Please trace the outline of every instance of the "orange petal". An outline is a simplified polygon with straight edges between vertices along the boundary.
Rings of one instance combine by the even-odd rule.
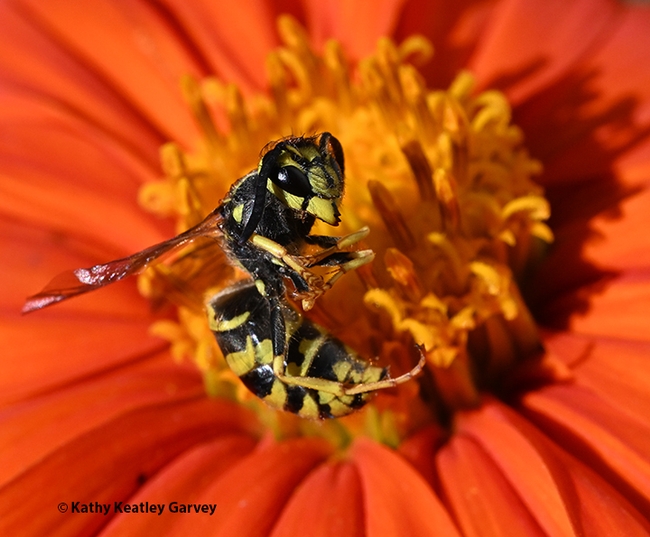
[[[646,297],[650,291],[650,239],[647,233],[641,232],[649,226],[650,195],[644,190],[619,202],[620,194],[607,187],[599,189],[597,184],[587,184],[582,188],[565,191],[565,201],[555,205],[560,215],[578,213],[573,221],[571,216],[556,229],[556,242],[536,281],[535,289],[540,290],[536,300],[543,304],[542,319],[553,326],[563,326],[563,321],[569,316],[573,330],[583,333],[647,341],[647,327],[650,316],[650,305]]]
[[[634,186],[642,185],[647,186],[650,181],[650,142],[646,142],[639,144],[619,158],[617,162],[617,175],[624,184],[628,184]],[[650,107],[650,103],[645,104],[646,108]]]
[[[55,47],[60,47],[86,68],[99,75],[101,81],[131,107],[135,109],[167,139],[174,139],[182,144],[190,144],[196,136],[196,129],[181,96],[177,82],[184,73],[198,74],[187,52],[179,44],[173,45],[175,35],[167,20],[154,10],[137,2],[129,2],[128,6],[118,6],[109,1],[100,0],[82,8],[68,2],[56,0],[48,3],[47,7],[36,1],[24,0],[11,5],[19,14],[46,35],[53,42]]]
[[[3,81],[1,91],[22,93],[25,104],[22,108],[28,113],[30,108],[28,102],[32,102],[35,109],[46,104],[74,117],[80,118],[123,141],[128,146],[135,148],[135,153],[147,157],[154,163],[157,159],[157,147],[167,139],[130,103],[103,78],[101,73],[91,68],[64,47],[57,44],[55,39],[30,19],[28,14],[18,11],[6,2],[0,5],[0,18],[3,22],[0,38],[0,75]],[[3,105],[3,113],[7,111]]]
[[[36,109],[43,114],[38,121],[25,119],[21,116],[15,118],[17,123],[10,122],[8,131],[11,135],[0,146],[1,167],[0,212],[22,221],[32,222],[47,229],[80,237],[88,237],[129,250],[141,248],[161,239],[160,225],[142,211],[137,202],[137,191],[142,183],[157,176],[158,171],[145,165],[117,142],[92,126],[45,107]]]
[[[552,438],[614,484],[643,512],[650,512],[650,428],[647,421],[648,409],[639,416],[632,415],[621,408],[609,405],[595,393],[578,385],[557,385],[526,394],[522,401],[530,416]]]
[[[351,463],[325,463],[309,474],[296,490],[286,506],[271,535],[276,537],[285,536],[300,536],[321,537],[346,535],[352,537],[365,535],[364,526],[361,488],[356,468]]]
[[[650,343],[630,340],[596,339],[574,335],[573,337],[589,345],[589,354],[582,354],[583,359],[574,366],[575,374],[581,385],[586,387],[597,393],[600,399],[641,421],[647,420],[650,415],[650,362],[648,358],[650,354]]]
[[[3,373],[0,381],[3,401],[12,401],[69,382],[81,379],[95,373],[144,357],[167,347],[166,343],[148,335],[148,321],[128,322],[118,319],[79,318],[73,319],[57,318],[58,313],[51,314],[38,313],[22,318],[0,316],[0,338],[3,342],[3,353],[1,360]]]
[[[475,442],[492,460],[545,534],[558,536],[599,535],[605,537],[609,535],[645,535],[649,527],[632,505],[601,478],[578,461],[561,451],[528,422],[514,412],[496,401],[489,401],[478,411],[459,413],[457,417],[457,434],[465,435]],[[598,525],[599,512],[604,522],[602,526]],[[612,528],[621,528],[611,534]]]
[[[314,33],[316,42],[322,44],[327,38],[334,38],[340,41],[349,56],[357,60],[375,52],[379,37],[391,35],[395,27],[404,0],[382,0],[374,3],[357,1],[333,0],[322,2],[311,0],[307,2],[307,18]]]
[[[398,450],[401,455],[412,464],[431,486],[433,487],[436,482],[435,471],[435,462],[433,454],[437,451],[439,447],[447,438],[447,434],[443,428],[438,424],[434,424],[426,427],[405,440],[400,444]]]
[[[171,502],[184,503],[195,503],[206,487],[208,487],[230,468],[239,463],[253,448],[255,443],[252,438],[242,435],[229,435],[207,443],[198,445],[171,462],[151,479],[132,497],[127,499],[124,503],[139,504],[145,502],[165,505],[161,514],[135,514],[124,513],[115,515],[107,526],[101,533],[102,537],[113,537],[131,535],[187,535],[174,529],[177,521],[189,515],[170,512]],[[208,503],[217,504],[215,512],[209,516],[211,521],[222,516],[219,498]],[[193,513],[188,516],[193,519],[197,517],[208,517],[205,513]]]
[[[636,511],[633,507],[596,473],[587,468],[579,462],[562,453],[558,453],[558,457],[570,473],[577,500],[580,505],[581,525],[579,535],[587,535],[595,537],[630,537],[634,536],[643,537],[650,533],[650,524],[647,519]]]
[[[0,489],[0,502],[3,506],[3,515],[0,521],[0,533],[7,535],[91,535],[109,521],[103,515],[77,516],[71,513],[61,514],[56,507],[62,501],[70,501],[111,503],[128,500],[142,483],[190,447],[209,440],[234,434],[240,436],[250,425],[250,416],[239,407],[225,402],[193,398],[191,399],[144,406],[122,415],[64,445],[37,462],[28,470]]]
[[[579,364],[586,357],[593,347],[593,343],[590,338],[586,338],[566,331],[554,332],[541,331],[542,339],[546,354],[558,359],[566,365],[573,368]]]
[[[650,47],[650,8],[646,5],[636,5],[627,8],[605,45],[594,52],[582,68],[585,73],[598,73],[589,83],[589,93],[597,95],[597,99],[590,99],[581,106],[583,114],[594,120],[588,137],[598,141],[601,146],[601,155],[595,155],[593,145],[586,136],[579,143],[574,143],[565,157],[554,163],[554,174],[558,180],[577,176],[590,177],[602,160],[602,154],[609,155],[616,160],[632,155],[638,151],[642,151],[650,145],[650,72],[646,69],[638,69],[639,65],[646,61],[645,51]]]
[[[447,87],[461,69],[465,67],[470,56],[480,44],[484,33],[489,27],[497,0],[486,0],[479,2],[472,0],[458,0],[452,3],[441,0],[410,0],[403,6],[394,35],[398,43],[414,34],[424,35],[432,42],[435,51],[433,63],[426,64],[422,70],[422,74],[427,81],[429,87]]]
[[[585,260],[581,253],[581,246],[587,232],[585,226],[577,225],[554,229],[555,239],[548,256],[541,264],[532,283],[527,289],[528,301],[539,320],[540,324],[556,331],[565,330],[571,317],[580,312],[584,313],[589,307],[589,300],[598,290],[597,284],[590,290],[587,285],[602,281],[604,286],[608,279],[614,276],[615,272],[602,267],[597,267]]]
[[[88,182],[95,182],[104,186],[111,193],[157,178],[160,169],[158,149],[161,142],[159,138],[148,137],[143,132],[137,142],[73,108],[72,104],[67,105],[57,102],[53,98],[39,95],[24,88],[7,87],[0,94],[0,111],[6,133],[12,133],[0,140],[4,158],[13,161],[23,161],[33,167],[52,172],[64,171],[83,176],[84,168],[94,165],[97,173],[86,178]],[[111,176],[111,172],[103,170],[103,162],[93,162],[99,158],[111,163],[123,173]],[[80,159],[81,171],[75,168],[76,160],[65,159],[72,154]],[[60,180],[73,182],[72,178],[65,175]],[[92,152],[90,156],[85,155],[85,151]]]
[[[123,366],[107,372],[12,405],[0,412],[0,443],[4,446],[0,468],[0,483],[5,483],[25,472],[55,451],[85,434],[91,434],[121,416],[140,408],[183,400],[202,393],[202,383],[198,372],[189,367],[183,367],[173,364],[166,353],[136,363]]]
[[[179,520],[175,529],[176,535],[210,535],[248,537],[256,537],[269,534],[293,492],[311,471],[326,457],[331,453],[331,447],[324,441],[314,438],[304,438],[279,442],[270,441],[259,445],[256,449],[202,490],[196,501],[207,503],[218,503],[217,516],[209,517],[186,517]]]
[[[543,160],[545,165],[544,184],[560,186],[594,179],[611,181],[617,172],[618,162],[639,152],[647,154],[649,139],[650,115],[650,76],[646,70],[637,67],[646,60],[644,54],[650,45],[650,36],[647,30],[650,19],[648,6],[625,6],[611,2],[605,2],[618,11],[618,15],[611,18],[601,40],[596,40],[572,70],[567,70],[562,79],[540,91],[517,108],[518,123],[526,130],[528,146],[534,148],[534,155]],[[593,24],[585,24],[581,26],[589,31]],[[552,43],[548,36],[541,41]],[[572,48],[566,50],[572,57]]]
[[[598,237],[586,244],[584,254],[585,258],[600,266],[604,266],[609,269],[629,272],[639,268],[650,268],[650,234],[641,231],[650,229],[650,191],[646,190],[618,204],[619,217],[612,218],[606,214],[602,214],[592,220],[591,225]]]
[[[19,312],[26,297],[34,292],[60,270],[77,266],[88,266],[97,262],[96,249],[72,240],[52,241],[52,232],[45,232],[5,221],[0,232],[0,264],[2,268],[2,286],[6,291],[0,311],[0,328],[5,346],[0,360],[3,373],[0,379],[2,402],[11,401],[115,366],[148,355],[165,347],[166,343],[149,335],[148,330],[152,319],[149,305],[138,295],[134,281],[123,282],[61,305],[49,311],[39,311],[27,316],[21,316]]]
[[[369,537],[388,535],[407,535],[412,536],[425,535],[452,536],[456,537],[460,535],[443,506],[430,487],[418,473],[396,453],[383,446],[366,439],[358,439],[350,450],[351,458],[358,468],[364,496],[366,524],[366,532]]]
[[[164,3],[166,8],[159,8],[174,22],[176,30],[183,38],[187,47],[192,49],[203,60],[205,74],[215,75],[227,81],[239,85],[244,91],[263,88],[267,85],[265,68],[266,56],[270,50],[278,44],[276,29],[276,19],[280,12],[275,12],[276,7],[262,0],[231,0],[216,2],[201,0],[193,2],[187,2],[180,0],[169,0]]]
[[[436,455],[436,459],[443,496],[465,537],[482,537],[537,536],[542,537],[546,535],[508,481],[479,445],[463,434],[456,434]]]
[[[457,418],[457,434],[467,435],[480,445],[487,454],[496,464],[517,495],[546,534],[557,536],[576,536],[573,520],[578,507],[569,494],[568,479],[562,467],[543,444],[529,434],[530,425],[510,411],[495,402],[485,404],[479,411],[458,413]]]
[[[86,238],[78,239],[71,237],[57,235],[53,230],[42,230],[9,220],[3,220],[0,229],[0,283],[5,291],[2,298],[2,308],[6,314],[16,314],[20,312],[26,297],[35,293],[57,274],[76,267],[87,267],[119,256],[124,249],[108,250]],[[91,316],[142,322],[150,319],[151,313],[150,308],[135,290],[135,280],[125,283],[115,284],[104,290],[57,307],[56,311],[70,313],[75,312],[82,316]],[[37,316],[52,314],[41,312]]]
[[[606,0],[576,0],[569,2],[558,0],[539,2],[532,0],[510,0],[498,3],[491,17],[491,23],[468,67],[477,75],[482,87],[497,87],[506,89],[510,100],[515,104],[569,71],[591,47],[601,45],[617,23],[615,4]]]
[[[646,269],[642,271],[635,271],[625,277],[619,278],[608,285],[604,291],[595,288],[595,296],[591,297],[589,311],[583,316],[575,316],[570,323],[573,331],[584,334],[591,334],[595,336],[648,341],[650,337],[648,329],[650,325],[650,270]]]

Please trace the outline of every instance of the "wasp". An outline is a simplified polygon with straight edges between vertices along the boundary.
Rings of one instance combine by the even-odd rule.
[[[177,236],[127,257],[88,268],[75,269],[57,276],[39,293],[28,298],[22,310],[25,314],[113,283],[138,272],[168,252],[204,237],[214,239],[233,263],[250,275],[249,279],[230,287],[205,301],[210,326],[228,365],[252,393],[274,407],[311,418],[327,418],[344,416],[363,406],[377,390],[389,388],[410,380],[422,370],[425,359],[419,346],[420,361],[411,371],[395,378],[389,376],[388,369],[371,365],[323,328],[305,317],[289,299],[301,302],[305,311],[344,274],[373,260],[374,252],[350,249],[368,235],[368,227],[342,237],[310,234],[317,219],[336,227],[340,221],[340,206],[344,189],[344,154],[340,142],[328,131],[312,137],[288,137],[269,144],[263,149],[258,168],[236,181],[220,204],[201,222]]]

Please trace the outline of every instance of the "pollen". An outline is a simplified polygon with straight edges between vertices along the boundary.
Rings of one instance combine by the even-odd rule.
[[[345,152],[346,189],[339,228],[319,227],[316,233],[342,235],[368,225],[367,246],[376,252],[374,265],[355,271],[321,297],[311,314],[362,355],[377,356],[381,365],[392,364],[396,371],[409,370],[415,344],[423,346],[433,386],[420,388],[437,391],[433,399],[450,409],[476,405],[478,392],[497,382],[518,362],[535,359],[541,347],[535,324],[522,296],[521,285],[538,263],[553,235],[546,222],[551,212],[542,188],[532,180],[543,168],[525,149],[522,131],[512,123],[510,106],[504,94],[496,91],[475,92],[472,74],[461,71],[446,89],[429,89],[421,73],[435,68],[431,43],[416,35],[399,44],[383,38],[372,56],[350,61],[339,42],[331,41],[316,51],[304,30],[288,15],[278,19],[282,45],[267,57],[268,92],[244,95],[237,87],[214,78],[182,80],[182,92],[203,136],[190,152],[171,142],[160,149],[164,178],[141,188],[139,202],[145,209],[160,216],[173,218],[180,232],[202,220],[218,204],[234,181],[257,167],[260,147],[279,137],[330,131],[339,139]],[[201,311],[206,295],[230,284],[239,277],[222,256],[195,245],[181,255],[186,263],[152,267],[141,276],[140,288],[147,297],[167,297],[178,306],[178,321],[158,321],[152,331],[170,341],[174,356],[194,361],[205,374],[211,393],[232,381]],[[419,392],[404,386],[404,391],[417,398]],[[232,388],[231,393],[244,398],[241,391]]]

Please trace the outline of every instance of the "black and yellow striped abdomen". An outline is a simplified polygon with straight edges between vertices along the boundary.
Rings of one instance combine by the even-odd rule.
[[[278,304],[285,327],[285,352],[283,356],[274,356],[271,302],[259,293],[253,282],[248,283],[229,289],[211,299],[208,305],[211,328],[230,368],[236,373],[251,392],[272,406],[310,418],[324,418],[344,416],[363,406],[373,396],[369,392],[346,395],[344,389],[379,381],[387,376],[386,369],[372,366],[359,359],[354,352],[319,326],[308,320],[284,303]]]

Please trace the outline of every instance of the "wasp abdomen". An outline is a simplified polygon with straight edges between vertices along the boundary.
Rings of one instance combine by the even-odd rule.
[[[371,393],[345,394],[346,388],[379,381],[387,376],[386,369],[372,366],[357,358],[354,352],[319,326],[303,317],[284,303],[279,306],[286,328],[286,352],[281,356],[274,356],[272,341],[271,304],[268,298],[261,295],[252,281],[230,289],[218,295],[208,303],[211,328],[230,368],[238,375],[249,390],[272,406],[310,418],[327,418],[344,416],[363,406],[372,397]]]

